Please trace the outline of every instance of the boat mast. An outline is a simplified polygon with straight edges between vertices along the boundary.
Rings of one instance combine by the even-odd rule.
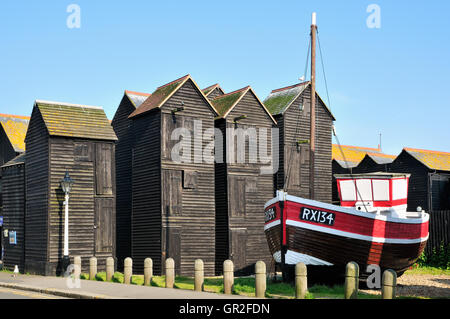
[[[310,119],[310,184],[310,199],[315,199],[314,189],[315,181],[315,159],[316,125],[316,34],[317,30],[316,19],[316,15],[315,11],[312,15],[311,34],[311,96]]]

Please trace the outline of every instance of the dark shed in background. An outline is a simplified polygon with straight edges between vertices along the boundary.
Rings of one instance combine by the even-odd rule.
[[[64,194],[59,183],[67,171],[75,182],[70,195],[69,210],[69,252],[71,257],[78,255],[84,260],[83,269],[87,269],[87,259],[92,256],[98,257],[99,271],[105,268],[105,258],[115,255],[115,172],[114,145],[117,138],[103,110],[98,107],[43,101],[35,101],[26,138],[27,157],[25,165],[26,178],[25,255],[25,271],[38,274],[53,275],[59,271],[63,250],[63,236],[64,218],[63,209]]]
[[[234,263],[235,271],[246,273],[254,271],[254,265],[258,260],[262,260],[269,266],[273,259],[270,253],[264,231],[264,216],[263,212],[264,204],[273,197],[273,171],[265,172],[261,170],[273,164],[271,139],[272,135],[272,128],[277,124],[270,113],[258,98],[250,86],[215,98],[212,102],[219,114],[215,122],[216,128],[220,129],[223,139],[223,151],[219,152],[224,155],[222,161],[216,163],[215,168],[216,200],[216,274],[222,274],[224,260],[231,259]],[[270,158],[269,162],[260,157],[262,152]],[[267,138],[267,144],[262,145],[262,138]],[[261,149],[266,145],[266,150]]]
[[[122,271],[124,259],[131,256],[131,225],[132,203],[132,145],[133,139],[131,133],[131,126],[132,120],[128,118],[130,114],[136,110],[150,95],[150,94],[126,90],[114,116],[112,121],[112,125],[118,139],[115,149],[116,171],[116,186],[117,190],[116,199],[116,252],[118,269]]]
[[[214,119],[217,113],[209,101],[189,75],[188,75],[160,87],[131,114],[133,135],[132,182],[132,249],[133,267],[138,272],[143,272],[143,263],[145,258],[149,257],[153,259],[154,273],[161,275],[166,258],[174,258],[177,274],[193,275],[195,259],[204,260],[205,275],[214,275],[215,223],[214,167],[214,141],[213,137]],[[180,147],[183,147],[182,159],[173,158],[172,154]],[[172,132],[186,134],[185,136],[172,138]],[[211,154],[207,159],[203,156],[208,148]],[[206,137],[206,130],[210,136]]]
[[[291,195],[310,199],[310,147],[309,143],[311,126],[310,115],[310,108],[311,86],[310,81],[298,84],[275,90],[264,100],[264,104],[274,117],[278,124],[279,132],[279,156],[280,166],[278,171],[275,175],[275,191],[284,189]],[[317,93],[316,95],[316,129],[315,178],[314,192],[316,200],[331,203],[332,199],[331,191],[332,169],[331,163],[332,155],[332,128],[335,118]]]
[[[214,84],[202,90],[206,97],[211,101],[215,99],[217,97],[225,94],[225,93],[219,84]]]
[[[5,237],[4,244],[4,253],[3,260],[4,266],[8,269],[12,271],[17,264],[19,271],[23,272],[25,259],[25,224],[24,222],[25,214],[25,154],[24,152],[1,167],[3,190],[3,205],[4,209],[3,222],[3,229],[7,231],[7,238],[2,231],[1,237]]]

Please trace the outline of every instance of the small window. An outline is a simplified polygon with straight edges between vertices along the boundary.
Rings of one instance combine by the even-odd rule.
[[[189,170],[184,170],[183,173],[183,188],[186,189],[195,189],[197,188],[198,178],[198,172]]]

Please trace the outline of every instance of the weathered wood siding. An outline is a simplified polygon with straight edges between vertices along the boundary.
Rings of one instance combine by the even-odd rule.
[[[297,145],[297,141],[310,141],[310,86],[303,91],[303,92],[293,103],[283,115],[283,122],[284,126],[280,133],[284,135],[284,146],[279,150],[283,149],[284,155],[284,170],[283,174],[290,174],[288,178],[287,192],[292,195],[308,198],[310,197],[309,181],[310,175],[310,156],[309,143],[301,144]],[[315,164],[315,199],[321,201],[330,203],[332,199],[331,175],[332,171],[332,129],[333,119],[321,100],[317,94],[316,105],[316,141]],[[278,189],[282,189],[284,185],[277,185]],[[302,103],[303,111],[299,110]]]
[[[212,101],[213,100],[217,97],[223,95],[223,93],[219,88],[215,88],[212,92],[208,94],[208,99]]]
[[[1,124],[0,126],[0,166],[2,166],[12,159],[17,155],[11,143],[2,126]],[[0,173],[0,178],[1,176],[1,171]]]
[[[117,261],[119,270],[123,270],[123,260],[131,255],[131,224],[132,202],[132,136],[131,128],[132,120],[127,117],[135,110],[134,106],[125,94],[120,104],[112,121],[112,125],[118,139],[115,150],[116,164],[116,185],[117,189],[116,200],[116,228],[117,236],[116,240],[117,244]]]
[[[137,273],[143,273],[143,265],[144,259],[148,257],[153,259],[154,271],[155,274],[161,274],[162,270],[161,263],[161,230],[162,226],[161,217],[161,185],[160,142],[161,138],[160,121],[160,114],[157,110],[132,119],[132,130],[133,141],[132,158],[132,196],[131,241],[132,246],[131,253],[133,260],[133,270]]]
[[[4,238],[5,253],[4,255],[3,262],[5,267],[10,270],[14,270],[15,265],[19,266],[19,271],[23,273],[24,272],[25,242],[25,225],[24,221],[25,217],[25,165],[23,163],[7,167],[2,169],[3,195],[3,214],[4,220],[3,229],[16,232],[17,245],[10,244],[8,238]]]
[[[216,245],[216,257],[221,258],[216,261],[219,268],[215,273],[221,273],[223,261],[230,258],[234,261],[236,271],[245,272],[253,272],[256,261],[263,260],[269,266],[272,260],[264,232],[264,216],[263,212],[264,204],[273,197],[274,181],[274,174],[262,174],[260,168],[271,164],[262,162],[258,152],[260,144],[254,151],[250,151],[248,139],[245,143],[245,163],[238,163],[236,158],[237,154],[237,139],[233,142],[230,136],[223,132],[226,146],[224,156],[228,164],[216,164],[216,184],[220,191],[226,191],[226,197],[217,192],[216,203],[217,207],[216,214],[216,225],[220,240]],[[260,142],[260,129],[265,129],[268,142],[266,155],[271,157],[271,129],[275,124],[264,110],[252,92],[248,91],[245,95],[229,114],[226,120],[226,127],[228,131],[240,129],[254,129],[258,136],[257,143]],[[215,125],[224,132],[225,125],[222,120],[217,120]],[[238,124],[234,123],[234,119],[246,115],[245,119],[240,120]],[[256,163],[250,162],[250,158],[256,157]],[[234,160],[230,159],[232,153],[236,154]]]
[[[213,275],[215,267],[215,202],[214,163],[213,158],[198,158],[196,150],[201,147],[200,151],[213,155],[214,139],[204,137],[200,143],[194,139],[194,132],[199,131],[203,136],[206,130],[214,129],[214,113],[201,94],[194,86],[193,81],[189,80],[161,107],[161,158],[162,216],[162,253],[165,258],[174,258],[180,274],[187,275],[193,275],[193,267],[195,259],[202,259],[204,263],[205,275]],[[182,127],[189,130],[192,138],[190,162],[177,163],[170,157],[172,148],[178,141],[170,141],[172,130],[177,127]],[[170,111],[181,106],[184,102],[184,110],[173,115]]]
[[[49,192],[49,147],[48,134],[42,117],[38,108],[35,107],[33,110],[26,138],[27,159],[25,165],[26,195],[26,208],[25,225],[26,229],[25,236],[26,247],[25,248],[25,272],[40,274],[52,274],[48,264],[48,246],[49,240],[48,231],[49,227],[48,222]]]

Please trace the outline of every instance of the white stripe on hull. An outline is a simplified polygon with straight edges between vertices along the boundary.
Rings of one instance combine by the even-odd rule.
[[[296,221],[292,220],[287,220],[285,225],[287,225],[319,232],[326,233],[343,237],[367,241],[379,243],[400,244],[409,244],[420,243],[428,240],[428,234],[425,238],[409,239],[405,239],[385,238],[375,237],[362,235],[354,233],[347,232],[335,229],[332,229],[320,226]]]
[[[300,262],[304,263],[305,265],[326,266],[332,266],[334,265],[326,261],[304,254],[299,253],[289,250],[288,250],[285,256],[285,262],[286,264],[295,265]],[[281,263],[281,251],[278,251],[272,255],[277,263]]]

